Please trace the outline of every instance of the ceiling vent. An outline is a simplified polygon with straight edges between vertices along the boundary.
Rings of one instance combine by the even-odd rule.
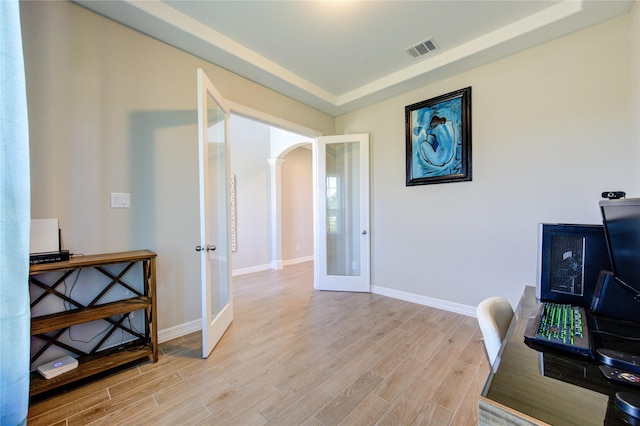
[[[438,49],[433,38],[430,38],[404,50],[408,53],[414,58],[419,57],[434,51]]]

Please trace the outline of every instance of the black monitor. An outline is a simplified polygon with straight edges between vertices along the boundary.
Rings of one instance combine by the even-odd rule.
[[[609,254],[615,279],[636,299],[640,294],[640,198],[631,198],[629,199],[601,200],[599,204],[601,210]]]

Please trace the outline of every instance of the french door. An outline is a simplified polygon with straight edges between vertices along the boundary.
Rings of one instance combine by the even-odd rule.
[[[229,150],[228,137],[229,109],[225,101],[202,70],[197,69],[198,89],[198,123],[199,139],[200,241],[196,248],[200,255],[201,261],[202,313],[202,336],[203,358],[207,358],[233,320],[233,303],[231,291],[230,239],[229,212]]]
[[[370,244],[369,221],[369,134],[364,134],[319,137],[316,141],[314,155],[314,168],[316,175],[315,202],[316,206],[315,241],[315,287],[321,290],[364,292],[370,292]]]

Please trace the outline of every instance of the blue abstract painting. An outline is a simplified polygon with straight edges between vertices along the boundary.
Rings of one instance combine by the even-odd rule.
[[[462,90],[406,107],[407,145],[407,185],[447,182],[466,180],[471,180],[470,163],[470,88]]]

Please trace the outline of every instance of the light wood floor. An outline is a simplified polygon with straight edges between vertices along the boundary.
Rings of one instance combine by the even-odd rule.
[[[392,425],[477,425],[478,396],[489,372],[476,319],[378,295],[314,291],[312,287],[312,263],[304,263],[276,271],[261,272],[234,278],[235,320],[207,360],[201,358],[200,332],[160,344],[161,355],[158,363],[146,363],[30,407],[28,425],[72,425],[87,424],[130,425],[215,425]]]

